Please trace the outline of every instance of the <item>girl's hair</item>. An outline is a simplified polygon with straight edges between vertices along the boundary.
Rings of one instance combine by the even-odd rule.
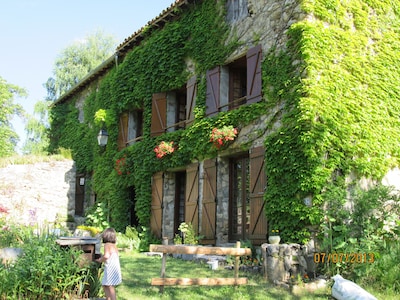
[[[114,228],[108,228],[104,230],[102,234],[102,239],[103,243],[116,243],[116,232]]]

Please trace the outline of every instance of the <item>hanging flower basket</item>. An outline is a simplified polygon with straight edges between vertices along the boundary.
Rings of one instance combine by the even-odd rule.
[[[174,142],[173,141],[169,142],[162,141],[159,145],[154,148],[154,152],[156,153],[156,157],[160,159],[168,154],[172,154],[175,150],[175,147],[173,146]]]
[[[222,148],[225,145],[236,138],[238,133],[238,130],[232,126],[224,126],[221,128],[213,128],[211,133],[210,136],[210,142],[212,142],[214,146],[218,149]]]

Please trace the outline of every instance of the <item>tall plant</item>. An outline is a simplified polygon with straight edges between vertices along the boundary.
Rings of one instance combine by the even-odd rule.
[[[344,258],[334,262],[325,261],[323,267],[328,274],[332,274],[340,273],[354,279],[361,279],[367,272],[371,278],[375,278],[372,272],[383,273],[384,269],[376,268],[379,266],[385,268],[385,262],[378,263],[382,257],[386,257],[386,262],[391,254],[391,247],[399,243],[400,223],[398,219],[400,215],[400,197],[393,192],[392,188],[381,185],[377,185],[366,192],[358,188],[354,189],[352,198],[351,209],[342,209],[344,201],[348,201],[345,194],[332,191],[327,198],[326,209],[326,215],[322,224],[321,241],[321,251],[327,253],[341,253],[358,256],[358,261]]]
[[[23,253],[14,263],[7,267],[0,265],[0,299],[64,299],[74,296],[82,297],[86,294],[93,293],[89,296],[97,296],[99,289],[95,289],[99,279],[98,266],[81,266],[81,256],[82,252],[76,248],[71,248],[61,249],[52,236],[41,236],[31,235],[30,238],[24,240],[21,246]]]

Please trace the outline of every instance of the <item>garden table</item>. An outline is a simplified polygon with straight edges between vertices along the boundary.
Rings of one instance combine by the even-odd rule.
[[[55,241],[62,247],[76,247],[84,252],[83,257],[85,261],[91,263],[89,262],[95,261],[96,257],[96,244],[100,243],[100,242],[97,238],[85,237],[61,237]]]

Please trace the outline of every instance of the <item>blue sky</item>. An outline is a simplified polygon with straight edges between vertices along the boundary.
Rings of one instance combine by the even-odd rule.
[[[26,89],[29,94],[27,98],[16,99],[16,102],[21,103],[26,111],[32,115],[33,107],[36,102],[45,98],[46,91],[43,85],[52,74],[53,63],[62,50],[71,45],[74,41],[79,40],[99,29],[115,37],[119,44],[125,39],[141,28],[172,4],[174,0],[84,0],[7,0],[1,1],[0,36],[0,76],[8,82]],[[13,120],[13,125],[21,140],[19,147],[25,139],[24,125],[18,117]]]

